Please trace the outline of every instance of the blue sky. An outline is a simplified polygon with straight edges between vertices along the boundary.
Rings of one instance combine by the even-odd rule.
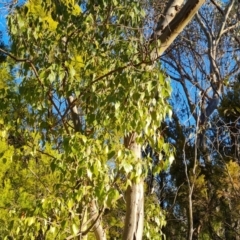
[[[0,31],[1,31],[3,35],[3,39],[1,40],[5,41],[3,42],[7,44],[9,39],[8,37],[6,25],[6,17],[5,13],[6,15],[5,11],[2,11],[2,7],[1,5],[3,4],[0,4],[0,10],[1,8],[0,13]]]
[[[1,0],[3,1],[0,1],[0,30],[2,33],[3,37],[2,41],[3,40],[5,44],[8,44],[9,40],[8,33],[7,35],[6,19],[8,13],[9,13],[8,9],[9,10],[10,3],[14,1],[5,0]],[[27,0],[18,0],[16,5],[13,6],[21,6]]]

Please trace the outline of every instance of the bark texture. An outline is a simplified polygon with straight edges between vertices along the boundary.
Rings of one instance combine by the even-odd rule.
[[[125,194],[126,198],[126,212],[124,229],[123,236],[123,240],[133,240],[142,239],[143,230],[144,210],[144,184],[143,179],[138,183],[132,183],[131,187],[129,185]],[[134,154],[135,158],[139,161],[141,161],[142,154],[141,153],[141,147],[140,145],[136,143],[136,139],[137,135],[136,133],[131,133],[131,134],[125,137],[124,142],[125,147],[131,150]]]
[[[162,42],[159,48],[154,50],[151,54],[151,59],[154,60],[158,59],[163,53],[171,44],[175,39],[183,30],[186,26],[192,19],[199,9],[203,4],[206,0],[188,0],[182,7],[182,0],[172,0],[171,2],[172,4],[168,4],[167,7],[170,5],[170,10],[167,9],[165,12],[167,13],[170,12],[170,14],[174,15],[175,13],[175,18],[167,17],[168,18],[167,22],[169,22],[168,25],[164,24],[162,24],[162,20],[160,18],[160,21],[157,25],[157,27],[153,33],[151,41],[158,39]],[[171,11],[172,8],[175,8],[175,11]],[[164,27],[163,29],[161,28]]]
[[[106,240],[107,238],[106,239],[106,234],[103,228],[100,220],[96,218],[100,217],[99,216],[99,213],[97,208],[96,205],[95,201],[92,201],[90,208],[90,215],[91,219],[96,220],[97,220],[93,227],[93,231],[95,235],[96,239],[97,240]]]

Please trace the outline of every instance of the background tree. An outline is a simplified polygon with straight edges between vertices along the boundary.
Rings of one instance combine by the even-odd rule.
[[[162,177],[159,194],[159,198],[168,213],[167,226],[164,231],[169,239],[186,239],[187,234],[189,239],[230,239],[238,237],[239,232],[233,230],[238,228],[230,209],[230,201],[223,203],[218,194],[219,189],[223,187],[222,183],[229,180],[234,173],[229,171],[229,165],[235,166],[227,162],[237,155],[233,142],[229,137],[228,120],[226,121],[216,113],[214,117],[213,113],[222,99],[222,104],[230,103],[223,97],[226,90],[234,82],[239,70],[239,45],[238,41],[239,21],[236,12],[239,7],[238,1],[230,1],[222,3],[209,1],[201,9],[194,20],[190,23],[161,58],[164,64],[167,73],[175,82],[173,96],[171,102],[174,108],[173,121],[167,123],[163,129],[165,138],[177,148],[176,159],[169,172],[160,174]],[[220,176],[228,171],[228,177],[223,180]],[[229,154],[228,161],[226,157],[227,150]],[[235,151],[235,156],[229,153]],[[235,119],[231,124],[235,126]],[[235,137],[238,130],[235,129]]]

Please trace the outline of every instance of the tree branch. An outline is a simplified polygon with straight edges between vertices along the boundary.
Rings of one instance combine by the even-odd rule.
[[[155,41],[154,35],[155,36],[157,35],[159,40],[161,41],[161,45],[158,49],[154,49],[151,54],[151,59],[154,60],[159,58],[162,54],[170,45],[175,39],[183,30],[188,23],[192,20],[193,16],[194,16],[205,1],[206,0],[188,0],[175,17],[169,24],[169,25],[162,30],[160,36],[158,36],[157,32],[152,35],[153,36],[150,41],[151,42]]]
[[[224,29],[226,25],[227,21],[228,18],[232,8],[234,4],[235,0],[232,0],[228,6],[225,12],[226,12],[224,16],[224,18],[220,29],[218,33],[218,38],[217,36],[216,42],[218,43],[221,37],[224,32]]]
[[[212,3],[218,10],[223,16],[224,14],[224,12],[219,4],[214,0],[210,0]]]
[[[169,26],[170,23],[174,18],[181,8],[182,4],[183,4],[184,0],[170,0],[172,1],[168,1],[168,3],[165,9],[165,11],[164,13],[159,20],[157,24],[157,26],[153,34],[152,39],[157,38],[157,36],[161,36],[162,32],[162,30]]]

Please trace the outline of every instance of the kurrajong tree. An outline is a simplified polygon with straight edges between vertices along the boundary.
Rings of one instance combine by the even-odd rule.
[[[150,34],[151,29],[146,28],[147,18],[153,16],[150,10],[156,7],[149,2],[148,9],[143,1],[120,1],[116,0],[92,1],[50,1],[32,0],[18,6],[11,2],[8,23],[11,47],[11,51],[1,50],[8,58],[15,62],[11,72],[16,80],[15,85],[7,99],[12,115],[2,114],[7,109],[1,104],[2,123],[1,128],[3,138],[7,138],[12,150],[12,160],[25,161],[27,169],[24,173],[39,184],[39,193],[31,192],[32,200],[23,208],[20,202],[11,211],[11,221],[6,231],[11,239],[70,239],[86,237],[100,239],[107,239],[111,230],[111,222],[104,221],[105,214],[120,202],[125,203],[124,213],[125,219],[122,235],[124,240],[142,239],[144,216],[144,181],[151,163],[147,157],[142,159],[142,150],[146,144],[152,148],[154,152],[164,154],[165,165],[173,160],[172,149],[164,142],[158,127],[167,114],[172,114],[166,100],[170,95],[170,84],[161,70],[157,60],[189,22],[205,0],[177,0],[167,1],[166,7],[157,20],[156,26]],[[160,230],[163,223],[163,217],[150,206],[147,217],[154,220],[157,227],[144,229],[146,238],[161,238]],[[37,173],[38,165],[28,166],[32,160],[47,167]],[[29,188],[21,186],[20,194],[29,194]],[[4,162],[11,160],[4,158]]]

